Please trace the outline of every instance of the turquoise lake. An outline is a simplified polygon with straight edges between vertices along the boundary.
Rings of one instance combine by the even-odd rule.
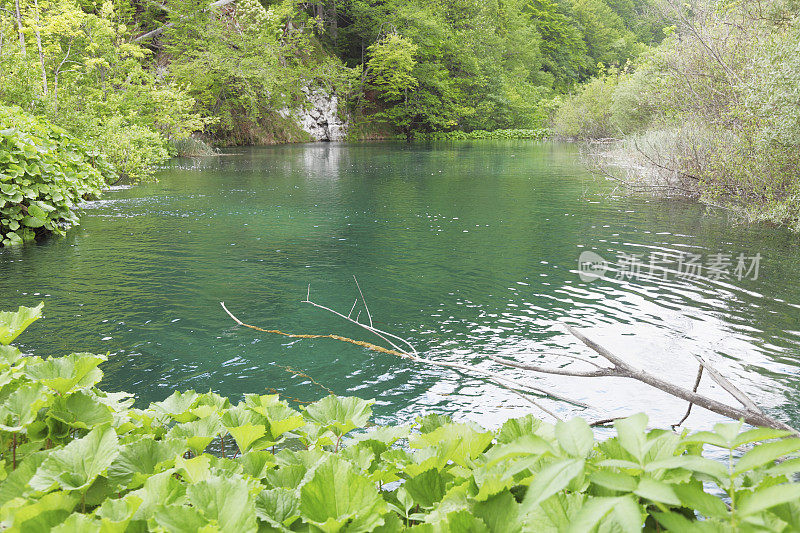
[[[379,421],[407,421],[426,412],[448,413],[494,427],[508,418],[530,412],[546,417],[515,395],[481,379],[327,339],[291,339],[238,327],[220,308],[221,300],[245,323],[291,333],[336,334],[376,342],[380,340],[332,315],[303,303],[310,284],[312,299],[347,314],[359,294],[352,277],[357,278],[377,327],[406,338],[431,359],[465,363],[499,371],[523,382],[555,390],[593,406],[589,410],[546,399],[542,402],[557,413],[602,418],[647,410],[653,425],[675,423],[687,405],[648,387],[618,379],[587,379],[541,376],[496,366],[485,356],[500,355],[524,362],[586,368],[565,355],[593,355],[562,328],[568,322],[630,362],[690,389],[698,366],[691,353],[703,355],[773,415],[798,427],[800,418],[800,238],[778,228],[733,225],[726,214],[691,202],[630,196],[587,171],[574,145],[519,141],[477,142],[336,144],[330,143],[235,149],[216,157],[174,160],[158,174],[158,183],[114,188],[85,207],[81,225],[62,237],[21,248],[0,250],[0,307],[4,310],[45,301],[45,317],[19,339],[25,351],[43,356],[80,351],[109,353],[104,388],[134,392],[141,405],[166,397],[175,389],[213,390],[236,399],[247,393],[274,390],[299,401],[313,401],[330,392],[376,399],[375,412]],[[610,262],[603,278],[585,281],[579,276],[578,258],[589,250]],[[720,419],[696,407],[686,425],[699,429]],[[705,378],[699,391],[724,400],[727,395]],[[687,257],[703,267],[698,276],[688,276]]]

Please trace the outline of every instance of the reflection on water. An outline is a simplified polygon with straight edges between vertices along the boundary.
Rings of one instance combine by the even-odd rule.
[[[300,400],[314,400],[326,392],[283,367],[301,369],[335,392],[376,398],[382,420],[406,420],[426,411],[447,412],[492,426],[531,409],[522,399],[483,381],[328,340],[290,340],[236,327],[218,306],[221,299],[247,323],[299,333],[335,333],[365,339],[363,332],[301,302],[310,283],[315,300],[347,313],[357,295],[351,276],[357,275],[378,327],[403,335],[432,358],[472,363],[556,390],[596,407],[588,411],[549,402],[557,411],[603,417],[647,409],[656,425],[679,420],[686,403],[626,380],[560,378],[494,368],[486,354],[556,365],[582,365],[560,354],[592,355],[560,325],[573,324],[626,360],[690,388],[697,370],[692,354],[702,354],[776,416],[799,425],[800,291],[797,238],[777,229],[731,227],[723,217],[691,203],[615,197],[611,188],[585,173],[572,146],[522,142],[406,144],[318,144],[240,150],[215,158],[174,161],[157,184],[115,189],[88,206],[81,226],[62,239],[0,253],[1,308],[46,301],[46,317],[23,338],[26,350],[41,355],[64,354],[71,350],[112,352],[105,369],[107,387],[135,392],[142,402],[162,399],[174,389],[214,390],[233,397],[274,388]],[[612,268],[606,278],[586,283],[578,277],[578,256],[589,249],[610,260],[621,254],[762,254],[759,279],[616,279]],[[697,409],[687,423],[697,428],[717,418]],[[723,399],[726,394],[704,379],[701,392]]]

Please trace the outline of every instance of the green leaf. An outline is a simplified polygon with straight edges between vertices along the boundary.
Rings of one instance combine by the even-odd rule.
[[[121,485],[128,489],[135,489],[142,485],[148,477],[156,473],[161,465],[167,463],[186,451],[186,447],[182,439],[169,439],[159,441],[146,437],[119,447],[118,455],[108,469],[108,478],[112,483]]]
[[[453,423],[453,419],[449,416],[435,413],[432,413],[425,416],[416,418],[415,422],[419,427],[420,433],[429,433],[442,426]]]
[[[283,488],[277,488],[263,491],[257,496],[255,504],[256,512],[257,516],[271,525],[281,530],[285,530],[300,518],[300,502],[294,490]]]
[[[407,480],[403,486],[408,494],[412,497],[415,503],[425,508],[431,508],[443,498],[447,489],[447,480],[437,469],[433,468],[422,473]]]
[[[18,464],[16,469],[10,472],[6,478],[0,484],[0,507],[6,503],[17,497],[25,496],[30,490],[28,485],[30,480],[34,475],[41,464],[50,452],[42,451],[27,456]]]
[[[542,470],[535,474],[535,476],[529,487],[522,504],[525,512],[530,511],[541,502],[553,495],[565,489],[572,480],[583,473],[585,464],[583,459],[567,459],[549,465]]]
[[[109,408],[105,405],[99,402],[92,396],[82,391],[78,391],[65,397],[61,396],[56,398],[48,413],[48,415],[72,427],[77,428],[90,429],[97,425],[110,424],[113,420],[112,414]]]
[[[37,218],[30,216],[25,216],[21,221],[24,226],[31,228],[39,228],[45,225],[46,221],[42,219]]]
[[[262,425],[247,424],[240,426],[227,428],[229,433],[232,435],[242,453],[250,451],[253,445],[261,439],[265,439],[266,433],[266,427]],[[263,440],[264,444],[262,449],[275,443]]]
[[[728,519],[728,509],[721,499],[704,491],[701,483],[693,483],[689,484],[678,484],[673,486],[673,489],[683,505],[688,508],[696,510],[706,517],[711,518]]]
[[[256,412],[267,418],[267,426],[269,439],[273,441],[279,441],[281,436],[285,433],[304,426],[306,423],[301,414],[285,405],[280,403],[256,408]]]
[[[692,455],[682,455],[648,464],[645,470],[650,472],[666,468],[680,468],[707,475],[718,481],[728,478],[728,472],[724,465],[716,461],[704,457]]]
[[[649,500],[662,503],[669,505],[679,506],[681,502],[673,489],[669,484],[648,477],[644,477],[640,479],[637,489],[634,491],[636,495]]]
[[[179,504],[184,502],[185,498],[185,487],[174,476],[174,472],[170,470],[149,477],[141,488],[128,494],[123,498],[127,500],[134,498],[139,502],[135,512],[132,518],[133,521],[140,522],[147,521],[154,511],[160,505],[169,505],[175,503]]]
[[[81,490],[87,488],[113,461],[119,452],[117,445],[117,436],[113,429],[107,426],[101,426],[95,428],[84,437],[71,442],[61,449],[54,451],[40,466],[30,482],[30,486],[35,489],[45,491],[54,486],[59,486],[66,490]]]
[[[522,531],[522,524],[520,516],[520,506],[510,492],[505,491],[494,496],[483,502],[476,503],[474,510],[474,514],[484,522],[491,533],[518,533]]]
[[[255,503],[249,492],[248,484],[242,479],[213,476],[207,480],[189,485],[186,490],[187,499],[195,507],[201,510],[205,517],[216,522],[220,532],[227,533],[243,533],[254,532],[258,529],[256,520]]]
[[[27,207],[29,215],[34,218],[43,220],[43,221],[47,219],[47,214],[37,205],[33,203]]]
[[[168,416],[180,423],[189,422],[197,417],[189,411],[196,406],[199,400],[199,396],[195,391],[191,390],[183,393],[176,391],[163,401],[151,403],[151,407],[158,412]]]
[[[692,533],[699,532],[714,532],[713,526],[714,524],[710,524],[713,527],[703,528],[701,523],[691,521],[685,516],[676,512],[654,512],[653,515],[660,525],[664,527],[668,531]],[[721,528],[716,531],[724,531]]]
[[[23,385],[9,395],[0,407],[0,429],[11,432],[17,432],[21,431],[35,419],[39,409],[46,403],[48,397],[45,387],[38,383]]]
[[[16,312],[0,312],[0,344],[6,345],[12,342],[18,336],[32,323],[41,317],[44,303],[40,302],[38,306],[32,308],[28,307],[20,306]]]
[[[734,448],[750,443],[787,437],[795,435],[795,433],[791,431],[768,428],[753,428],[738,435],[734,440],[732,444]]]
[[[242,455],[238,460],[243,469],[243,473],[256,479],[262,479],[267,471],[275,465],[275,457],[272,453],[265,451],[252,451]]]
[[[301,501],[300,508],[303,518],[328,533],[340,531],[348,521],[353,521],[349,524],[348,531],[368,531],[382,523],[381,514],[386,510],[386,505],[375,489],[374,485],[356,472],[348,461],[332,455],[314,471],[313,478],[300,489]]]
[[[560,421],[556,424],[555,431],[559,444],[563,450],[573,457],[585,457],[591,450],[594,444],[594,436],[589,425],[584,419],[575,417],[566,422]]]
[[[64,521],[72,512],[79,500],[78,496],[59,491],[47,494],[35,501],[28,503],[14,510],[13,515],[12,530],[35,533],[48,533],[56,526]]]
[[[467,466],[469,461],[479,456],[491,443],[494,435],[490,432],[477,430],[474,425],[466,424],[449,424],[440,427],[429,433],[414,435],[410,438],[410,447],[415,448],[425,448],[433,445],[439,450],[438,457],[443,466],[448,461],[452,461],[461,466]]]
[[[505,422],[498,433],[498,442],[503,443],[509,443],[523,436],[530,435],[536,435],[543,422],[532,415],[527,415],[523,418],[511,419]]]
[[[749,516],[782,504],[800,501],[800,484],[787,484],[775,485],[764,488],[760,488],[744,497],[738,506],[737,513],[741,516]]]
[[[800,450],[800,438],[793,437],[771,442],[760,444],[756,446],[745,454],[737,461],[734,472],[737,475],[772,462],[781,457]]]
[[[102,379],[102,372],[96,367],[101,363],[107,360],[107,356],[84,353],[74,353],[67,356],[58,358],[50,358],[35,364],[27,365],[26,372],[32,379],[41,381],[45,385],[62,395],[72,391],[91,387]]]
[[[175,468],[188,483],[192,484],[210,479],[212,476],[211,464],[212,460],[212,456],[204,454],[189,459],[179,456],[175,458]]]
[[[638,487],[637,482],[635,477],[624,473],[603,470],[592,473],[589,477],[590,481],[595,484],[613,490],[628,492],[633,492]]]
[[[617,526],[621,531],[628,533],[641,532],[643,522],[639,506],[631,496],[611,498],[603,498],[599,497],[591,499],[582,507],[569,527],[568,531],[576,533],[583,533],[592,530],[607,518]]]
[[[646,452],[646,438],[645,431],[648,419],[644,413],[640,413],[630,417],[616,420],[614,424],[617,431],[619,444],[636,459],[641,462]]]
[[[212,440],[224,430],[219,416],[215,414],[205,418],[176,425],[166,434],[170,438],[178,438],[185,439],[189,447],[195,455],[199,455],[203,453]]]
[[[182,505],[173,505],[160,505],[156,506],[148,522],[148,530],[152,531],[168,533],[196,533],[204,530],[202,529],[212,524],[198,508]],[[217,529],[212,529],[209,531],[217,531]]]
[[[88,515],[77,513],[73,513],[62,523],[54,527],[50,531],[53,533],[73,533],[77,532],[84,533],[102,533],[101,522]]]
[[[371,406],[375,400],[367,401],[353,397],[342,398],[330,395],[305,407],[305,418],[324,427],[331,428],[337,436],[343,435],[356,428],[365,427],[371,415]]]

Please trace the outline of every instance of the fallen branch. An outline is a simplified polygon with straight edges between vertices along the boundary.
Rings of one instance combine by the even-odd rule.
[[[591,370],[575,370],[567,368],[554,368],[538,365],[521,363],[497,356],[489,355],[490,360],[501,365],[538,373],[582,378],[611,377],[634,379],[690,403],[686,415],[673,428],[682,424],[690,414],[693,404],[720,415],[756,426],[788,430],[800,434],[797,430],[768,415],[750,398],[715,369],[701,357],[693,354],[700,365],[694,388],[690,390],[676,385],[646,371],[632,366],[571,326],[565,324],[566,330],[612,366],[601,366],[592,361],[576,356],[569,357],[593,366]],[[548,397],[588,409],[586,404],[553,391],[521,383],[503,375],[477,366],[455,362],[435,360],[422,356],[409,341],[389,332],[374,327],[373,319],[355,275],[354,280],[369,321],[367,325],[359,321],[360,313],[353,319],[352,314],[358,302],[358,298],[347,315],[313,301],[309,284],[306,299],[301,302],[333,314],[375,335],[388,344],[391,348],[334,334],[292,334],[273,329],[266,329],[243,323],[227,309],[224,302],[220,302],[224,310],[237,324],[257,331],[290,337],[312,339],[327,338],[356,345],[378,352],[393,355],[418,363],[450,369],[467,375],[477,375],[521,397],[554,418],[559,419],[557,415],[532,399],[530,395]],[[697,393],[704,369],[714,381],[740,403],[742,407],[736,407]],[[614,418],[596,421],[593,425],[601,425],[612,422]]]
[[[567,330],[589,348],[609,362],[613,366],[591,371],[575,371],[563,369],[552,369],[531,365],[524,365],[504,359],[492,357],[494,361],[505,365],[532,371],[576,377],[617,377],[633,379],[649,385],[675,397],[685,400],[720,415],[736,420],[741,420],[754,426],[767,427],[798,432],[794,428],[765,414],[749,397],[714,370],[712,378],[746,407],[738,408],[699,394],[693,391],[677,386],[643,370],[635,368],[567,324]],[[709,371],[710,365],[698,357],[702,367]]]

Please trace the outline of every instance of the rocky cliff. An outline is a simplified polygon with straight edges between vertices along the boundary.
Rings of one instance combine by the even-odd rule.
[[[341,141],[345,139],[347,124],[339,115],[337,95],[330,95],[322,90],[303,88],[303,92],[306,96],[309,105],[293,110],[283,109],[280,114],[288,118],[293,117],[301,128],[315,141]]]

